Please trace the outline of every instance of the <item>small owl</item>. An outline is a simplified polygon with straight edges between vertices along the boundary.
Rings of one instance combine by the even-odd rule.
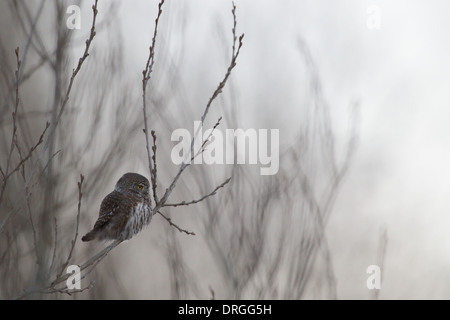
[[[101,204],[98,218],[92,230],[82,237],[81,241],[102,240],[128,240],[141,231],[143,227],[149,224],[151,220],[152,214],[150,207],[149,190],[149,180],[143,176],[136,173],[125,173],[118,181],[114,190],[104,198]]]

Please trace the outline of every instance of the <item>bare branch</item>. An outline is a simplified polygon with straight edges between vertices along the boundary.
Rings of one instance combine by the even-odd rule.
[[[385,265],[385,259],[388,242],[388,234],[387,229],[388,228],[384,227],[380,230],[380,235],[378,253],[378,263],[377,263],[380,268],[380,270],[382,270],[380,278],[380,285],[384,284],[383,283],[385,271],[384,267]],[[374,300],[378,300],[379,299],[380,291],[379,289],[375,290],[371,290],[373,291],[372,299]]]
[[[157,150],[156,143],[156,135],[154,129],[153,131],[152,129],[151,134],[153,138],[153,144],[152,149],[153,153],[152,160],[153,158],[152,178],[151,184],[152,182],[153,195],[155,202],[156,203],[160,202],[157,194],[157,172],[156,153],[156,148]]]
[[[179,227],[179,226],[172,222],[172,219],[164,215],[162,212],[158,211],[158,212],[165,220],[169,222],[170,225],[174,227],[179,231],[185,233],[189,235],[195,235],[195,233],[190,231],[188,231]]]
[[[177,174],[172,181],[172,182],[169,187],[170,188],[167,188],[163,196],[160,201],[156,206],[154,210],[154,211],[158,211],[165,203],[175,187],[177,182],[179,178],[183,172],[190,164],[186,163],[182,163],[179,170]]]
[[[236,61],[243,43],[244,33],[239,38],[239,42],[237,50],[235,50],[237,37],[236,36],[236,15],[235,11],[236,7],[233,2],[233,7],[232,11],[233,17],[233,30],[232,28],[233,38],[232,55],[230,64],[225,75],[223,79],[210,98],[207,104],[201,119],[202,125],[205,119],[210,108],[212,103],[222,91],[232,71],[236,65]]]
[[[46,294],[57,293],[68,294],[69,296],[75,293],[80,293],[90,289],[94,286],[95,282],[96,281],[91,281],[88,286],[84,287],[86,288],[76,289],[68,289],[67,286],[58,289],[56,288],[50,288],[42,291],[40,292]]]
[[[153,166],[152,155],[151,157],[150,146],[149,129],[147,116],[146,93],[148,81],[150,80],[152,70],[153,70],[155,47],[156,39],[159,20],[162,13],[162,7],[164,3],[164,0],[161,0],[158,7],[158,12],[157,17],[155,20],[155,25],[154,32],[151,45],[149,49],[149,55],[146,64],[145,68],[142,73],[143,75],[142,83],[142,87],[143,95],[142,93],[143,103],[144,129],[145,136],[146,140],[146,145],[147,153],[149,164],[149,169],[151,177],[151,184],[155,187],[153,191],[155,200],[156,202],[157,196],[155,196],[156,188],[156,170]]]
[[[82,192],[81,190],[84,179],[84,175],[80,174],[80,182],[78,182],[78,208],[76,220],[75,236],[71,243],[72,244],[66,261],[62,267],[58,275],[57,274],[57,278],[61,276],[61,274],[65,271],[67,267],[70,262],[72,255],[76,242],[78,235],[79,221],[81,208]]]
[[[19,75],[21,68],[21,62],[19,58],[19,46],[15,50],[17,68],[15,72],[15,101],[14,110],[12,114],[13,129],[12,133],[10,146],[6,164],[5,173],[2,169],[3,182],[2,187],[0,194],[0,203],[2,202],[3,196],[9,176],[17,170],[13,170],[11,174],[9,171],[13,151],[16,144],[17,134],[17,125],[16,120],[17,116],[17,112],[19,104]],[[18,170],[19,166],[16,169]]]
[[[49,126],[48,122],[45,128],[38,141],[29,151],[26,157],[24,158],[21,157],[20,150],[17,143],[17,126],[16,121],[18,108],[20,100],[19,95],[19,75],[21,67],[21,62],[19,58],[19,48],[17,47],[15,51],[17,64],[17,68],[15,74],[16,79],[15,96],[16,94],[14,112],[12,113],[13,125],[13,129],[11,141],[10,148],[7,160],[5,171],[1,170],[3,178],[2,186],[0,192],[0,203],[2,202],[8,179],[16,172],[20,169],[27,160],[31,158],[32,154],[37,147],[43,142],[43,138]],[[10,172],[11,160],[12,154],[15,147],[18,149],[21,159],[17,165]]]
[[[51,293],[55,290],[55,286],[67,280],[72,274],[67,273],[57,277],[52,281],[51,281],[49,285],[44,287],[37,287],[39,288],[33,287],[29,288],[21,293],[16,299],[22,299],[31,294],[36,293]],[[102,260],[106,257],[109,252],[117,246],[124,240],[118,239],[113,242],[101,251],[92,257],[80,266],[80,272],[90,267],[94,267]],[[57,290],[59,293],[61,289]]]
[[[170,204],[164,204],[164,207],[168,207],[187,206],[193,204],[199,203],[200,202],[211,196],[215,195],[218,190],[226,185],[231,179],[231,177],[230,177],[223,182],[223,183],[218,186],[210,193],[204,196],[199,199],[190,201],[188,202],[183,201],[179,203]]]
[[[191,156],[191,162],[199,155],[203,153],[205,151],[207,144],[212,136],[215,130],[218,126],[219,125],[222,118],[223,117],[219,117],[218,121],[216,123],[213,127],[208,136],[202,143],[202,145],[198,151],[197,152],[197,153]]]
[[[237,50],[235,48],[237,39],[235,31],[236,31],[236,22],[235,7],[233,3],[233,9],[232,11],[234,24],[232,29],[233,35],[233,47],[231,61],[226,73],[224,77],[215,90],[213,94],[210,98],[206,106],[203,114],[201,118],[202,125],[206,117],[211,106],[213,101],[218,97],[225,85],[232,71],[236,65],[236,61],[242,46],[244,34],[239,37],[239,42]],[[174,178],[170,186],[166,190],[160,202],[155,207],[154,211],[158,211],[165,203],[173,190],[174,189],[179,178],[183,172],[191,163],[185,163],[183,162],[180,167],[178,172]],[[194,142],[199,134],[200,126],[191,141],[191,151],[193,148]],[[219,123],[221,117],[214,127],[215,129]],[[203,142],[203,147],[206,142]]]
[[[10,211],[6,214],[6,216],[0,224],[0,235],[2,234],[4,225],[5,225],[9,218],[13,215],[17,213],[17,211],[13,212],[12,210]]]
[[[50,273],[52,272],[56,256],[57,244],[58,235],[57,228],[57,219],[55,215],[54,220],[54,230],[55,234],[54,238],[55,238],[54,244],[54,248],[52,256],[52,260],[49,268],[48,277],[50,277]],[[31,220],[31,216],[30,214],[30,218]]]
[[[46,132],[49,127],[49,123],[47,122],[45,127],[37,143],[32,147],[30,149],[26,157],[22,159],[21,160],[16,166],[13,170],[6,175],[6,179],[8,178],[14,173],[19,170],[22,165],[29,159],[31,158],[32,154],[37,147],[43,142],[43,138]]]
[[[89,37],[86,41],[85,51],[82,56],[79,60],[76,68],[73,70],[66,93],[64,97],[58,114],[54,122],[51,126],[51,129],[43,148],[40,153],[37,162],[41,160],[42,156],[49,146],[64,111],[70,95],[74,81],[84,62],[89,55],[89,49],[92,42],[96,34],[95,27],[98,10],[97,11],[98,0],[94,0],[96,1],[92,7],[93,12],[93,16],[91,28]],[[24,183],[27,187],[30,181],[33,176],[36,169],[36,164],[32,170],[26,182]]]
[[[215,292],[211,286],[209,286],[209,291],[210,289],[211,296],[210,300],[215,300]]]

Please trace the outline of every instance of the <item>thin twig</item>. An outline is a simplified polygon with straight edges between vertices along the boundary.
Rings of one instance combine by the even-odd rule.
[[[45,0],[42,0],[40,4],[36,14],[32,21],[31,26],[31,28],[27,36],[27,41],[20,60],[22,61],[22,66],[21,70],[18,70],[17,75],[17,77],[15,77],[13,85],[10,87],[14,87],[18,86],[19,80],[21,83],[23,78],[22,75],[23,71],[26,64],[27,56],[29,50],[29,46],[33,44],[32,40],[36,33],[36,26],[39,19],[41,15],[45,2]],[[9,91],[8,97],[7,97],[6,101],[9,101],[11,99],[12,91]],[[25,28],[23,28],[25,32],[26,32]],[[30,19],[31,21],[31,17],[29,17]],[[18,52],[17,55],[18,57]]]
[[[239,42],[237,50],[235,49],[237,37],[236,36],[236,15],[235,11],[236,7],[233,2],[233,8],[232,12],[233,16],[233,27],[232,31],[233,35],[233,44],[231,61],[226,73],[223,79],[210,98],[207,104],[201,119],[202,125],[204,121],[210,108],[212,103],[221,92],[223,88],[224,88],[229,76],[230,76],[231,72],[236,65],[236,61],[243,43],[244,33],[239,38]]]
[[[6,216],[0,224],[0,234],[1,236],[4,227],[6,223],[10,217],[18,212],[18,210],[17,210],[13,212],[13,210],[10,210],[6,215]]]
[[[152,158],[150,150],[150,145],[149,130],[147,114],[146,95],[148,82],[150,79],[153,68],[154,62],[155,45],[159,20],[162,13],[162,7],[164,3],[164,0],[161,0],[158,7],[158,12],[157,17],[155,20],[155,24],[154,33],[152,39],[152,43],[149,49],[149,55],[146,64],[145,68],[142,72],[143,76],[142,83],[142,89],[144,125],[144,130],[146,141],[146,145],[147,153],[149,164],[149,169],[151,177],[151,181],[152,185],[156,184],[156,179],[155,175],[157,170],[154,170]],[[156,199],[155,195],[156,189],[155,185],[154,193],[153,197]]]
[[[10,177],[13,174],[20,169],[20,168],[27,160],[31,158],[32,154],[37,147],[43,142],[43,138],[46,132],[49,127],[49,123],[47,122],[45,127],[37,143],[32,147],[30,149],[26,157],[22,159],[21,160],[16,166],[13,170],[6,175],[6,179]]]
[[[43,142],[43,138],[49,126],[47,122],[45,128],[38,141],[29,151],[26,157],[21,159],[17,165],[10,172],[11,159],[14,147],[18,148],[17,137],[17,126],[16,122],[18,107],[20,103],[19,90],[19,75],[21,67],[21,62],[19,58],[19,47],[17,47],[15,51],[17,64],[17,68],[15,74],[16,80],[15,95],[16,93],[14,112],[12,113],[13,125],[13,129],[10,148],[8,156],[5,170],[1,172],[3,179],[2,186],[0,192],[0,203],[2,202],[8,179],[23,166],[23,164],[31,158],[32,154],[37,147]],[[20,156],[20,150],[19,153]]]
[[[194,200],[187,202],[183,201],[179,203],[170,204],[164,204],[164,207],[168,207],[187,206],[193,204],[199,203],[200,202],[211,196],[215,195],[218,190],[226,185],[231,180],[231,176],[230,178],[226,179],[223,183],[218,186],[210,193],[200,198],[201,199]]]
[[[238,47],[236,52],[236,43],[237,39],[236,32],[236,26],[237,22],[236,15],[236,7],[233,2],[232,16],[233,14],[233,22],[232,35],[233,35],[231,60],[224,77],[209,99],[206,106],[201,119],[201,125],[194,134],[191,141],[191,150],[193,150],[194,142],[197,138],[200,131],[200,129],[203,125],[204,121],[213,102],[220,94],[225,86],[230,75],[236,64],[237,59],[239,55],[243,43],[244,33],[239,38],[239,42]]]
[[[163,196],[160,201],[156,206],[154,210],[154,211],[158,211],[166,202],[171,193],[175,187],[177,182],[179,178],[183,172],[190,164],[186,163],[182,163],[179,170],[177,174],[172,181],[172,182],[168,188],[166,190]]]
[[[96,281],[91,281],[88,286],[84,287],[86,288],[76,289],[68,289],[66,285],[65,287],[59,289],[55,288],[50,288],[43,291],[41,292],[47,294],[55,293],[59,293],[68,294],[69,296],[75,293],[80,293],[84,291],[89,290],[94,286],[95,282]]]
[[[38,163],[49,146],[64,111],[68,101],[72,88],[74,81],[84,62],[89,55],[89,49],[92,42],[96,34],[95,27],[98,10],[97,11],[98,0],[94,0],[96,1],[92,7],[93,12],[93,16],[91,28],[89,37],[86,41],[85,51],[82,56],[79,60],[76,68],[72,70],[72,75],[69,82],[67,89],[58,114],[53,124],[52,123],[50,132],[42,149],[40,153],[36,163],[28,177],[26,183],[25,181],[25,186],[28,186],[29,183],[34,174]]]
[[[50,163],[56,155],[60,153],[61,151],[60,149],[53,154],[47,162],[43,169],[41,171],[37,179],[35,180],[39,180],[39,179],[43,174],[48,167]],[[25,187],[27,199],[31,196],[32,192],[27,190],[32,190],[38,182],[36,182],[30,186],[27,186]]]
[[[50,275],[53,270],[53,268],[56,256],[57,246],[57,234],[58,236],[57,229],[57,219],[55,215],[54,220],[54,229],[55,235],[54,248],[52,256],[52,258],[48,273],[48,277],[50,277]]]
[[[156,152],[156,148],[157,150],[156,143],[156,135],[154,130],[152,130],[151,133],[153,140],[153,144],[152,149],[153,153],[152,157],[153,161],[152,176],[152,183],[153,195],[155,202],[156,203],[160,202],[157,194],[157,171]]]
[[[76,221],[75,235],[74,238],[71,243],[71,248],[69,252],[69,254],[66,261],[63,265],[58,275],[57,274],[57,278],[61,276],[61,275],[66,269],[70,262],[72,255],[76,242],[78,236],[79,222],[81,209],[82,191],[81,192],[83,181],[84,181],[84,177],[81,173],[80,176],[80,182],[78,182],[78,207]]]
[[[185,233],[189,235],[195,235],[195,233],[181,228],[179,226],[172,222],[172,219],[164,215],[162,212],[158,211],[158,212],[165,220],[169,222],[170,225],[174,227],[179,231],[183,233]]]
[[[15,142],[17,138],[17,125],[16,121],[18,108],[20,99],[19,98],[19,73],[21,69],[21,62],[19,58],[19,46],[15,50],[17,68],[15,72],[15,99],[14,110],[12,114],[13,129],[12,133],[10,146],[6,164],[5,172],[2,171],[3,180],[2,187],[0,194],[0,204],[2,201],[4,192],[6,188],[7,181],[10,175],[16,171],[14,169],[12,173],[9,173],[9,169],[11,164],[11,160],[13,151],[16,144]]]
[[[237,39],[236,34],[236,19],[235,7],[234,3],[232,12],[233,16],[233,27],[232,31],[233,35],[233,45],[231,61],[228,67],[224,77],[217,87],[212,95],[209,99],[202,116],[201,119],[202,126],[211,106],[213,101],[217,98],[222,91],[232,71],[236,65],[237,57],[239,56],[240,48],[242,47],[244,34],[239,37],[239,41],[238,46],[236,51],[236,43]],[[159,209],[163,207],[175,187],[178,180],[185,169],[189,166],[191,162],[187,163],[183,162],[180,166],[178,173],[174,177],[170,186],[166,189],[164,194],[159,203],[155,204],[154,212],[159,212]],[[200,126],[192,138],[191,143],[191,151],[193,148],[194,142],[199,134]],[[214,129],[219,125],[221,117],[214,127]],[[206,141],[203,141],[202,148],[204,148]],[[148,142],[147,147],[148,149]]]
[[[39,287],[31,287],[22,292],[16,299],[22,299],[31,294],[36,293],[51,293],[50,291],[54,290],[55,286],[67,280],[72,274],[67,273],[62,275],[61,275],[50,282],[49,286]],[[124,240],[118,239],[113,242],[101,251],[92,257],[80,266],[80,272],[91,266],[95,266],[102,260],[106,257],[108,253],[121,243]]]
[[[218,126],[219,125],[222,118],[223,117],[219,117],[218,121],[216,123],[213,127],[208,136],[202,143],[202,145],[197,152],[197,153],[192,156],[191,157],[190,161],[193,162],[196,157],[204,152],[206,148],[207,144],[208,140],[209,141],[215,130]]]
[[[40,137],[38,142],[32,147],[30,149],[26,157],[22,159],[21,160],[11,172],[2,172],[3,177],[4,177],[1,190],[0,193],[0,203],[2,202],[5,189],[6,189],[7,180],[16,172],[17,172],[24,163],[29,159],[30,159],[35,149],[43,142],[43,138],[49,126],[49,125],[48,121],[44,130]],[[27,187],[26,185],[25,188]]]
[[[378,265],[381,271],[380,280],[380,287],[383,283],[385,271],[384,269],[386,253],[388,241],[388,234],[387,229],[385,226],[381,231],[379,242],[378,255]],[[372,299],[374,300],[378,300],[379,299],[380,291],[381,288],[373,290],[372,289],[373,293]]]
[[[215,300],[215,292],[211,286],[209,286],[209,291],[210,289],[211,296],[210,300]]]

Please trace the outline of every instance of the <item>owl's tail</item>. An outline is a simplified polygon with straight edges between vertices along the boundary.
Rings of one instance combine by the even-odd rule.
[[[95,230],[92,230],[89,232],[80,239],[84,242],[90,241],[95,239],[96,235],[96,234]]]

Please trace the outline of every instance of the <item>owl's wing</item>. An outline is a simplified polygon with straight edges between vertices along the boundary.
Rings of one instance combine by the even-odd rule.
[[[99,216],[94,226],[94,229],[99,229],[106,225],[117,213],[119,211],[120,205],[122,202],[123,195],[116,191],[113,191],[104,198],[102,202],[100,207]]]

